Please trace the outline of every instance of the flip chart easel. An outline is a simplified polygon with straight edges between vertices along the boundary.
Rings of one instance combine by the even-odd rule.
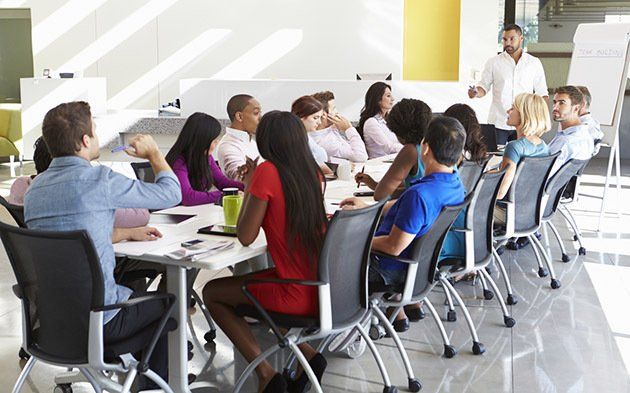
[[[615,163],[616,185],[619,199],[621,195],[621,181],[619,143],[619,131],[623,102],[627,81],[629,63],[630,23],[611,24],[601,23],[579,24],[573,39],[574,47],[567,81],[567,85],[581,85],[589,87],[592,97],[591,112],[594,118],[600,121],[602,130],[604,134],[602,144],[610,147],[606,178],[600,210],[598,226],[599,232],[606,209],[606,203],[612,170],[613,162]],[[621,204],[620,200],[617,206],[617,214],[620,215]]]

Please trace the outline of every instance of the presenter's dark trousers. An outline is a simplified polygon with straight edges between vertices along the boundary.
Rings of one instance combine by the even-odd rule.
[[[515,140],[517,135],[516,130],[508,130],[497,128],[495,126],[496,141],[497,145],[506,145],[508,141]]]

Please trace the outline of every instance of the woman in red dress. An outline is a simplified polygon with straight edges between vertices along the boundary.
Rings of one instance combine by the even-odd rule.
[[[305,280],[317,280],[317,260],[324,240],[326,221],[321,180],[323,176],[308,147],[306,130],[298,117],[288,112],[273,111],[263,116],[258,126],[256,135],[258,150],[266,161],[256,167],[256,163],[249,160],[242,172],[246,187],[244,200],[237,224],[238,239],[245,247],[255,241],[262,227],[266,236],[268,250],[276,267],[263,272],[245,276],[221,278],[210,282],[204,288],[204,301],[213,318],[249,363],[262,352],[246,322],[235,313],[235,307],[249,302],[241,288],[243,281],[255,278],[271,278]],[[265,309],[276,312],[304,316],[316,316],[318,312],[317,287],[289,284],[266,283],[248,286],[249,290]],[[259,392],[300,392],[304,390],[307,380],[305,372],[295,381],[287,381],[265,360],[256,369],[259,381]],[[327,364],[324,357],[307,344],[301,344],[301,349],[320,379]]]

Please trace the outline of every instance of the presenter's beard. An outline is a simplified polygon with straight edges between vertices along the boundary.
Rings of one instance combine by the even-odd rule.
[[[510,46],[509,45],[504,47],[504,51],[505,51],[510,54],[515,52],[517,49],[516,47]]]

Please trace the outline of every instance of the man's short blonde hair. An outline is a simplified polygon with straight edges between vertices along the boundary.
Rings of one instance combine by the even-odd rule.
[[[539,95],[528,93],[522,93],[515,97],[513,105],[513,109],[518,111],[521,119],[520,127],[524,136],[540,136],[551,129],[551,124],[548,106],[544,99]]]

